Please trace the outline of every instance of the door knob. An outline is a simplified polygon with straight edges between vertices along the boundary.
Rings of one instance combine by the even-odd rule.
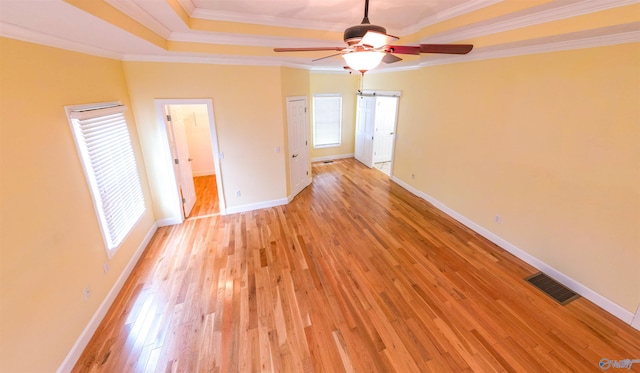
[[[292,155],[292,158],[296,158],[298,155],[299,154],[296,154]]]

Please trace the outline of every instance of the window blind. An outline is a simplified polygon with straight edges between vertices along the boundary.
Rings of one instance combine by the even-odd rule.
[[[107,249],[109,253],[118,247],[145,211],[145,204],[142,189],[124,113],[126,106],[117,106],[69,112],[74,135],[92,194],[96,210]]]
[[[314,147],[320,147],[337,146],[341,144],[342,96],[330,95],[332,96],[314,96],[313,101],[314,135]]]

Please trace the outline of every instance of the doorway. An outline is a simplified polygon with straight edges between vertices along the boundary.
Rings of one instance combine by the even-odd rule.
[[[157,110],[161,113],[163,129],[166,133],[168,150],[171,156],[170,161],[176,184],[176,204],[180,212],[179,221],[187,219],[221,214],[225,213],[222,185],[222,176],[220,171],[218,146],[212,104],[211,100],[171,99],[167,100],[156,100]]]
[[[356,117],[356,131],[355,158],[370,168],[374,167],[388,175],[391,176],[395,139],[399,97],[396,95],[378,95],[374,93],[372,94],[364,94],[358,95],[358,101]]]

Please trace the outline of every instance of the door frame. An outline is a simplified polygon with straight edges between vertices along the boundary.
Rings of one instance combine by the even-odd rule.
[[[362,90],[357,93],[356,97],[360,96],[379,97],[395,97],[397,100],[394,128],[394,136],[392,145],[392,149],[390,169],[389,177],[393,177],[393,172],[395,156],[396,145],[398,133],[398,120],[400,109],[400,105],[401,91],[370,90]],[[372,157],[372,164],[375,169],[375,164],[373,161],[373,154]],[[356,111],[359,109],[356,105]],[[372,150],[375,148],[372,146]]]
[[[212,99],[155,99],[156,115],[158,125],[160,130],[159,134],[162,138],[163,146],[161,150],[165,159],[163,163],[166,167],[166,171],[173,177],[174,182],[171,189],[173,210],[179,213],[173,218],[181,223],[185,220],[182,210],[182,200],[176,172],[170,147],[170,143],[165,123],[164,112],[164,107],[174,105],[206,105],[207,107],[212,147],[214,166],[216,177],[217,190],[219,203],[220,215],[226,215],[226,205],[224,197],[223,181],[223,176],[221,171],[220,156],[213,107],[213,103]]]
[[[285,101],[286,105],[285,107],[287,114],[287,162],[286,166],[289,174],[288,176],[289,192],[288,201],[291,202],[296,195],[306,187],[312,183],[312,179],[309,155],[309,145],[310,141],[309,136],[310,131],[309,120],[309,98],[306,96],[287,96]],[[305,106],[306,113],[304,126],[306,134],[306,141],[307,141],[305,158],[306,158],[308,174],[305,182],[305,186],[297,191],[293,190],[294,185],[292,180],[293,174],[291,158],[292,154],[291,145],[291,131],[292,127],[288,115],[290,102],[291,103],[296,101],[303,101]]]

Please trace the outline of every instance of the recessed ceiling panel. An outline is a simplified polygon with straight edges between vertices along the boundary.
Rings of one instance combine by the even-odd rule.
[[[289,20],[306,21],[317,23],[331,23],[345,25],[355,25],[361,22],[364,12],[364,1],[330,0],[277,0],[265,1],[243,0],[191,0],[196,8],[214,18],[218,17],[223,18],[233,15],[257,23],[266,18],[281,18],[284,27]],[[371,23],[381,25],[389,29],[400,30],[414,25],[426,19],[444,11],[469,2],[469,0],[396,0],[392,1],[384,0],[370,0],[369,7],[369,18]]]

